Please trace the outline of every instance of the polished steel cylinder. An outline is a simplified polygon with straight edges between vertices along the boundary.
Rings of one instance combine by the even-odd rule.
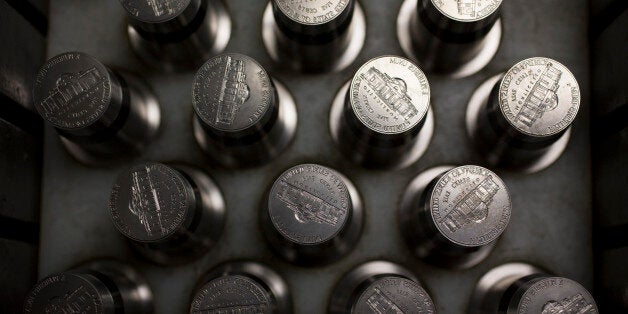
[[[271,0],[264,14],[262,29],[262,36],[268,52],[274,61],[295,70],[306,72],[316,72],[339,71],[353,62],[359,53],[365,40],[366,26],[364,13],[356,0],[311,0],[307,1]]]
[[[479,263],[490,253],[496,242],[508,225],[511,214],[511,202],[507,187],[497,175],[489,170],[478,166],[466,165],[458,167],[443,166],[429,169],[417,176],[408,186],[401,199],[399,216],[402,235],[415,255],[429,263],[441,267],[458,269],[471,267]]]
[[[42,280],[33,287],[26,299],[24,306],[24,313],[107,313],[111,314],[118,313],[153,313],[153,296],[150,288],[143,277],[134,269],[123,263],[111,260],[98,260],[61,273],[52,275]]]
[[[126,170],[119,175],[112,189],[109,207],[111,218],[116,229],[128,239],[140,253],[149,259],[160,264],[170,264],[187,262],[200,257],[209,251],[219,239],[224,226],[225,204],[220,190],[207,174],[198,169],[183,165],[168,165],[157,163],[144,163]]]
[[[194,134],[197,142],[213,162],[224,167],[249,167],[264,164],[277,156],[286,149],[293,139],[297,123],[297,113],[293,97],[283,85],[269,76],[259,63],[247,56],[235,52],[214,57],[205,63],[197,73],[194,79],[192,94],[192,100],[195,114],[194,125]]]
[[[501,37],[500,7],[503,0],[406,0],[401,9],[398,21],[398,34],[403,51],[413,59],[418,61],[422,68],[428,72],[456,77],[463,77],[475,73],[488,64],[498,49]]]
[[[127,30],[130,43],[132,48],[141,59],[151,65],[164,70],[183,70],[196,68],[209,58],[223,51],[229,40],[231,32],[231,20],[222,0],[179,0],[157,1],[135,0],[119,0],[128,14],[128,25]]]
[[[404,58],[393,56],[383,56],[367,61],[355,74],[352,80],[340,89],[332,105],[330,113],[330,129],[332,137],[341,152],[353,162],[368,168],[402,168],[416,162],[426,150],[432,136],[434,124],[430,103],[430,87],[424,73],[412,62]]]
[[[140,153],[155,136],[160,124],[160,109],[156,99],[146,84],[134,76],[112,71],[91,56],[80,52],[67,52],[49,59],[40,69],[36,76],[33,92],[33,97],[37,110],[42,117],[55,128],[66,148],[72,156],[83,163],[92,164],[103,163]]]
[[[545,314],[556,313],[564,313],[593,314],[599,312],[593,298],[586,288],[571,279],[553,276],[534,266],[522,263],[512,263],[499,266],[491,270],[482,277],[477,284],[470,303],[469,313],[501,313],[512,314],[516,313],[523,314],[541,313]]]
[[[357,267],[344,275],[331,294],[328,313],[332,314],[357,313],[435,313],[435,307],[432,299],[413,274],[400,265],[385,261],[371,261]]]
[[[244,262],[231,262],[220,265],[210,271],[201,282],[194,295],[191,304],[189,313],[268,313],[287,314],[293,312],[292,299],[287,284],[280,275],[265,265],[254,262],[242,261]]]
[[[536,57],[521,61],[507,71],[488,80],[477,89],[469,102],[467,110],[467,131],[479,150],[493,166],[528,172],[535,172],[548,166],[558,158],[568,143],[571,125],[578,113],[581,99],[579,86],[573,74],[563,65],[553,59]]]
[[[349,180],[337,171],[317,164],[303,164],[292,167],[281,174],[275,181],[267,195],[261,216],[263,231],[272,249],[279,255],[290,262],[301,265],[310,266],[327,264],[337,260],[348,253],[357,243],[361,233],[363,222],[363,210],[361,200],[357,190]]]

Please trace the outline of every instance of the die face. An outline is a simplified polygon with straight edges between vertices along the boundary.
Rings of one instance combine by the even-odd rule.
[[[273,307],[272,298],[264,288],[256,281],[248,277],[241,275],[229,275],[214,279],[203,286],[193,299],[190,311],[192,313],[209,311],[219,313],[227,312],[232,313],[246,312],[263,313],[272,313]]]
[[[156,23],[165,22],[176,17],[188,8],[192,0],[120,0],[121,4],[130,16],[142,22],[149,23]]]
[[[73,312],[77,311],[83,313],[103,313],[105,308],[101,294],[91,282],[75,274],[63,273],[45,278],[34,287],[26,300],[24,310],[25,313],[46,313]]]
[[[364,290],[353,307],[353,311],[357,313],[434,313],[435,309],[432,300],[425,290],[416,282],[406,278],[395,276],[386,276],[375,280]]]
[[[525,288],[523,294],[520,299],[516,300],[515,310],[509,309],[509,313],[541,313],[545,314],[550,313],[584,313],[591,314],[598,313],[597,306],[591,295],[586,289],[576,282],[567,278],[557,277],[547,277],[536,281]]]

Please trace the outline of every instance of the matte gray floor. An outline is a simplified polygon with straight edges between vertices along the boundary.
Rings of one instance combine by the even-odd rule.
[[[539,1],[509,0],[503,3],[504,38],[498,55],[482,72],[466,79],[453,81],[428,75],[432,90],[436,124],[435,134],[426,154],[418,163],[408,169],[394,172],[366,171],[346,163],[332,144],[327,125],[329,105],[337,90],[364,61],[383,54],[402,54],[395,33],[396,17],[402,1],[361,0],[368,21],[367,42],[357,61],[350,68],[335,74],[310,76],[278,71],[265,52],[260,35],[261,15],[266,2],[261,0],[228,0],[235,27],[227,51],[245,53],[259,60],[272,75],[284,82],[294,95],[298,104],[299,124],[295,142],[280,158],[262,168],[240,171],[208,170],[222,188],[228,207],[226,231],[217,246],[201,259],[188,265],[168,268],[154,266],[135,257],[110,222],[106,206],[114,178],[121,169],[141,160],[184,161],[207,167],[203,156],[194,143],[191,131],[191,84],[193,73],[172,75],[158,73],[146,75],[161,102],[164,120],[161,135],[141,158],[111,169],[90,168],[79,165],[65,153],[52,128],[46,129],[40,268],[40,277],[64,270],[81,261],[100,256],[112,256],[131,261],[144,271],[154,289],[157,313],[182,313],[188,311],[188,302],[197,279],[215,264],[232,259],[250,258],[268,263],[286,278],[293,294],[297,313],[323,313],[332,287],[342,274],[361,262],[372,259],[386,259],[406,265],[423,281],[441,313],[463,313],[474,285],[479,276],[494,266],[511,261],[528,261],[578,281],[591,288],[593,280],[591,240],[591,184],[589,126],[588,0]],[[534,175],[499,173],[510,188],[514,210],[510,225],[492,255],[477,267],[464,271],[450,271],[429,266],[414,258],[402,243],[396,220],[396,207],[399,195],[414,175],[431,166],[443,164],[481,163],[465,133],[464,118],[466,102],[476,86],[486,78],[530,56],[547,56],[560,61],[572,70],[579,82],[583,93],[582,109],[575,123],[572,139],[564,155],[549,169]],[[339,169],[355,182],[365,201],[366,219],[364,233],[353,252],[338,263],[322,268],[299,268],[277,259],[265,245],[258,226],[259,204],[270,183],[283,170],[300,162],[317,162]],[[126,40],[124,12],[118,1],[51,0],[48,56],[71,50],[90,53],[109,65],[144,72],[144,68],[132,53]]]

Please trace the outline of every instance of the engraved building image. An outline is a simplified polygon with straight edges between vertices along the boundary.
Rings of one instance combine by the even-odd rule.
[[[51,89],[49,96],[42,100],[40,106],[44,113],[45,114],[57,113],[56,114],[62,113],[68,110],[68,104],[77,97],[81,95],[97,89],[102,78],[96,67],[91,69],[73,74],[65,74],[57,81],[56,86],[52,91]]]
[[[167,14],[170,14],[174,13],[175,9],[174,10],[173,5],[175,1],[171,0],[146,0],[148,5],[152,8],[154,15],[157,17]]]
[[[361,77],[366,81],[369,86],[386,106],[406,119],[410,119],[418,114],[418,111],[412,103],[411,99],[407,94],[407,88],[406,84],[403,80],[396,78],[392,78],[388,75],[380,71],[374,67],[372,67],[365,73],[361,74]]]
[[[277,196],[280,200],[286,204],[289,209],[293,211],[296,219],[301,223],[312,222],[334,226],[337,224],[340,218],[345,212],[345,211],[312,194],[285,181],[281,181],[279,190]]]
[[[457,9],[458,7],[458,13],[462,15],[467,15],[473,17],[475,17],[476,8],[476,4],[477,0],[457,0],[458,4]]]
[[[473,221],[480,222],[486,218],[488,214],[488,206],[499,189],[498,184],[494,182],[491,176],[487,176],[480,184],[466,194],[461,200],[456,203],[453,210],[444,217],[441,221],[450,231],[454,232]]]
[[[145,171],[136,171],[132,173],[131,197],[128,207],[130,212],[138,217],[139,221],[144,227],[148,235],[152,235],[154,226],[159,228],[162,235],[166,232],[162,224],[161,211],[157,192],[150,177],[150,168],[146,167]]]
[[[233,60],[232,57],[228,57],[223,70],[221,82],[215,123],[220,123],[228,125],[232,124],[238,111],[248,98],[250,94],[249,88],[246,82],[245,66],[243,60]]]
[[[382,293],[380,289],[376,287],[371,295],[366,301],[369,306],[374,313],[381,314],[402,314],[404,313],[397,305],[393,303],[393,301]]]
[[[526,98],[522,107],[516,117],[516,121],[520,122],[529,127],[531,127],[537,120],[541,118],[546,111],[553,109],[558,105],[557,91],[559,87],[559,82],[562,76],[562,72],[549,63],[539,79],[534,85]]]
[[[578,294],[570,298],[567,298],[559,302],[553,301],[548,302],[543,308],[542,314],[574,314],[597,313],[592,310],[594,309],[593,305],[588,303],[582,295],[583,294]]]
[[[79,286],[78,288],[62,296],[51,298],[45,308],[45,313],[79,313],[86,310],[90,309],[90,305],[93,301],[93,297],[88,294],[83,286]]]

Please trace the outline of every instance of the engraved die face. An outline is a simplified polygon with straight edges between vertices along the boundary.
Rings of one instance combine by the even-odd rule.
[[[191,1],[192,0],[120,0],[124,8],[127,10],[128,14],[141,21],[151,23],[165,22],[177,16],[187,8]]]
[[[247,277],[239,275],[230,275],[214,279],[207,283],[203,287],[195,296],[189,313],[272,313],[271,299],[267,292],[255,281]]]
[[[347,8],[350,3],[350,0],[312,0],[305,1],[284,0],[274,0],[274,2],[285,15],[294,21],[301,24],[312,25],[318,25],[326,23],[336,18]]]
[[[430,297],[427,293],[420,285],[413,281],[406,278],[395,276],[386,276],[373,281],[362,293],[353,309],[355,313],[435,313],[434,305]]]
[[[553,314],[562,313],[595,314],[599,312],[592,296],[586,289],[576,282],[567,278],[555,277],[549,277],[537,281],[527,288],[519,302],[516,312],[524,314],[531,313]]]
[[[448,171],[437,180],[429,200],[430,213],[433,220],[440,232],[451,241],[461,246],[479,246],[487,244],[497,239],[508,225],[511,213],[511,203],[508,191],[504,183],[496,174],[485,168],[477,166],[468,165],[455,168]]]
[[[332,238],[341,231],[349,217],[352,206],[349,192],[342,177],[334,170],[316,164],[305,164],[291,168],[283,173],[275,182],[270,191],[268,202],[268,212],[275,228],[285,237],[298,244],[316,244],[324,242]]]
[[[275,97],[271,79],[263,68],[250,57],[240,54],[231,53],[217,56],[206,62],[196,74],[193,84],[193,104],[196,114],[208,125],[216,129],[224,131],[240,131],[252,126],[259,122],[265,115],[274,101]]]
[[[39,282],[31,291],[25,302],[24,313],[103,313],[103,301],[95,287],[88,281],[76,275],[67,273],[50,276]]]
[[[471,22],[480,20],[492,14],[499,9],[502,0],[431,0],[435,7],[444,15],[454,20],[465,22]]]
[[[573,74],[563,65],[551,59],[538,57],[524,60],[518,63],[507,72],[501,82],[499,89],[499,104],[502,113],[509,123],[519,131],[525,134],[538,137],[554,135],[569,127],[577,115],[581,99],[579,86]]]
[[[349,93],[349,99],[352,110],[363,125],[376,132],[384,134],[399,134],[410,130],[421,122],[429,109],[430,99],[430,90],[428,81],[423,72],[412,62],[404,58],[392,56],[385,56],[370,60],[357,71],[351,83]]]
[[[156,163],[148,163],[136,166],[121,174],[113,188],[110,199],[110,213],[115,226],[121,233],[133,240],[144,242],[156,241],[167,237],[177,230],[186,218],[189,208],[193,203],[193,195],[189,194],[185,180],[179,172],[165,165]]]
[[[100,62],[87,54],[76,52],[68,52],[56,56],[48,60],[40,69],[35,79],[33,94],[36,108],[42,117],[56,127],[63,129],[75,129],[89,126],[100,118],[108,108],[111,97],[111,83],[108,71]]]

